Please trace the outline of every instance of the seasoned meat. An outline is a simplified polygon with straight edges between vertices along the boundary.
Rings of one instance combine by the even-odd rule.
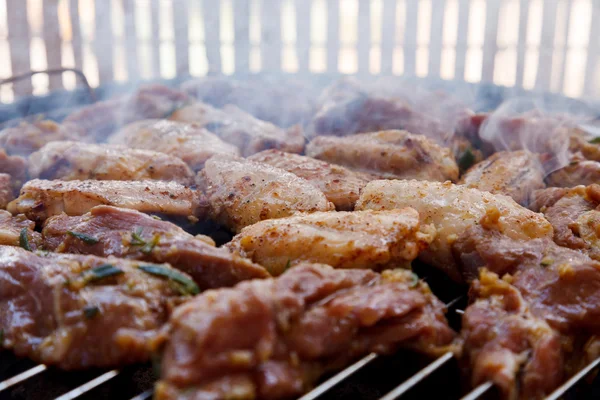
[[[542,399],[562,382],[564,370],[564,359],[560,335],[549,326],[547,322],[533,315],[517,289],[491,272],[483,271],[480,279],[471,287],[470,294],[478,300],[468,307],[463,315],[461,335],[463,342],[463,352],[462,361],[473,387],[491,380],[501,391],[504,399]]]
[[[205,167],[199,174],[199,182],[204,188],[210,207],[210,213],[216,221],[238,232],[244,227],[266,219],[287,217],[297,212],[334,211],[334,205],[328,201],[324,194],[313,186],[307,181],[282,169],[265,164],[234,157],[224,156],[214,156],[206,162]]]
[[[245,228],[227,244],[228,248],[266,267],[273,275],[279,275],[288,268],[304,261],[327,264],[337,268],[361,268],[378,269],[401,267],[410,263],[435,238],[435,231],[432,226],[420,226],[418,213],[414,209],[407,208],[390,211],[318,212],[310,214],[301,214],[285,218],[262,221]]]
[[[591,185],[600,182],[600,162],[587,160],[583,160],[579,161],[573,161],[567,165],[554,171],[547,175],[546,180],[547,185],[551,187],[572,187],[580,185]]]
[[[42,244],[42,238],[39,232],[34,231],[35,225],[34,221],[28,220],[23,214],[15,216],[4,210],[0,210],[0,245],[20,246],[21,247],[32,250],[40,249]]]
[[[141,86],[137,91],[130,95],[107,100],[83,107],[72,113],[63,122],[76,126],[84,131],[86,135],[98,141],[103,141],[111,133],[120,127],[134,121],[152,118],[167,118],[178,108],[192,101],[185,93],[159,84]]]
[[[600,203],[600,185],[594,184],[588,186],[579,186],[568,189],[548,189],[535,192],[535,207],[541,211],[554,228],[554,241],[559,245],[582,251],[589,255],[592,259],[600,260],[600,211],[598,207]]]
[[[386,353],[401,347],[409,348],[428,355],[438,355],[452,348],[451,343],[454,335],[444,317],[444,306],[431,293],[426,284],[406,270],[387,271],[380,275],[371,271],[359,270],[336,270],[324,265],[304,264],[293,268],[279,278],[244,282],[231,289],[221,289],[207,292],[176,309],[154,346],[162,349],[161,378],[155,389],[156,399],[280,399],[296,397],[309,388],[323,374],[333,369],[343,368],[355,359],[372,351]]]
[[[190,166],[195,172],[202,169],[206,160],[216,154],[239,155],[239,150],[234,146],[225,142],[212,133],[198,125],[164,120],[151,119],[132,123],[123,128],[109,138],[109,143],[124,145],[134,148],[158,151],[180,158]]]
[[[191,185],[194,181],[194,174],[183,161],[176,157],[154,151],[131,149],[125,146],[102,144],[90,144],[66,141],[57,141],[46,145],[29,157],[29,174],[31,178],[73,180],[95,179],[100,180],[157,180],[172,181],[184,185]]]
[[[353,209],[355,203],[358,199],[360,191],[369,181],[373,179],[370,175],[353,171],[347,168],[308,157],[290,153],[286,153],[278,150],[267,150],[256,154],[248,158],[250,160],[271,165],[271,166],[283,169],[305,179],[318,189],[324,193],[328,200],[332,202],[338,210],[348,211]]]
[[[223,107],[229,104],[239,107],[259,119],[270,122],[282,127],[288,127],[306,120],[312,115],[315,105],[315,89],[311,86],[312,82],[277,79],[273,77],[263,78],[254,77],[247,80],[235,80],[228,76],[210,76],[199,79],[195,79],[183,83],[181,88],[192,97],[216,107]]]
[[[143,264],[119,259],[77,255],[61,255],[50,253],[38,254],[10,246],[0,246],[0,327],[3,332],[2,347],[13,350],[18,356],[26,356],[38,362],[66,369],[80,369],[94,367],[115,367],[150,360],[149,342],[168,318],[172,308],[184,300],[182,293],[195,294],[198,289],[190,278],[165,264]]]
[[[264,150],[274,148],[287,152],[298,153],[302,152],[304,148],[304,137],[300,127],[295,126],[285,130],[265,121],[259,120],[236,106],[228,105],[221,110],[204,103],[195,103],[177,110],[171,117],[172,120],[197,124],[213,132],[223,140],[236,146],[244,157]]]
[[[544,180],[544,172],[537,155],[523,150],[511,152],[497,152],[485,160],[475,165],[466,172],[461,179],[461,184],[484,191],[488,191],[494,194],[503,194],[512,197],[517,203],[527,206],[530,194],[535,190],[540,189],[545,187]]]
[[[520,206],[508,197],[448,183],[407,180],[394,180],[392,181],[372,181],[363,190],[355,208],[359,210],[387,210],[408,207],[416,209],[419,213],[422,224],[433,224],[437,230],[437,236],[428,248],[421,253],[419,259],[441,269],[455,280],[461,281],[460,267],[454,260],[451,249],[452,243],[470,226],[481,224],[485,226],[499,226],[505,236],[518,240],[528,240],[536,238],[551,238],[553,234],[552,226],[543,216]]]
[[[0,208],[5,209],[9,202],[13,200],[15,196],[14,195],[13,187],[11,177],[9,174],[4,173],[0,173]]]
[[[52,216],[64,212],[69,215],[83,215],[96,205],[110,205],[137,210],[150,213],[160,213],[178,216],[188,216],[202,217],[206,207],[205,201],[200,193],[194,190],[173,182],[151,181],[99,181],[93,180],[75,181],[51,181],[35,179],[25,183],[18,198],[9,204],[8,210],[14,214],[23,213],[33,220],[42,221]]]
[[[39,149],[49,142],[65,140],[70,140],[79,141],[84,139],[84,132],[75,125],[71,124],[64,124],[62,125],[50,120],[42,120],[33,122],[22,122],[17,126],[4,129],[0,133],[0,146],[7,152],[12,155],[19,155],[26,156]]]
[[[424,136],[411,134],[406,131],[382,131],[380,132],[368,133],[346,137],[318,137],[314,139],[307,145],[306,152],[308,156],[343,166],[380,177],[393,179],[410,178],[425,180],[445,181],[458,179],[458,168],[450,149],[444,148]]]
[[[11,181],[14,194],[18,194],[20,189],[27,179],[27,160],[22,157],[18,156],[10,156],[2,149],[0,149],[0,173],[4,173],[11,176]]]
[[[190,275],[202,289],[226,286],[232,286],[242,280],[269,277],[267,271],[262,267],[231,253],[226,248],[216,248],[212,239],[201,235],[194,237],[172,223],[160,220],[137,211],[107,206],[96,206],[86,215],[69,217],[65,213],[50,218],[46,221],[43,231],[44,247],[48,250],[67,253],[90,254],[104,257],[113,256],[161,263],[166,262]]]

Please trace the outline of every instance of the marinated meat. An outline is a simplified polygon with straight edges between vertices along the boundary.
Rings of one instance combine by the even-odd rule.
[[[206,162],[205,167],[199,174],[199,183],[204,188],[210,207],[211,216],[218,222],[237,232],[244,227],[266,219],[287,217],[297,212],[331,211],[335,209],[322,192],[303,179],[282,169],[265,164],[234,157],[224,156],[214,156]]]
[[[587,160],[583,160],[579,161],[573,161],[567,165],[554,171],[547,175],[546,180],[547,185],[551,187],[572,187],[580,185],[591,185],[600,182],[600,162]]]
[[[109,143],[124,145],[135,148],[157,151],[178,157],[190,166],[195,172],[202,169],[207,159],[214,155],[219,154],[239,155],[239,151],[235,146],[224,141],[212,133],[196,124],[192,124],[163,120],[152,119],[131,123],[123,128],[109,138]]]
[[[469,227],[479,224],[492,227],[498,226],[502,233],[512,239],[526,241],[537,238],[552,238],[553,230],[549,222],[541,215],[520,206],[508,197],[448,183],[407,180],[395,180],[391,181],[372,181],[363,190],[355,208],[357,210],[386,210],[410,207],[418,210],[422,225],[433,224],[438,234],[429,247],[420,254],[419,258],[423,261],[439,268],[456,281],[462,281],[460,267],[454,259],[451,248],[454,241]]]
[[[110,205],[127,208],[149,213],[160,213],[169,215],[191,217],[203,217],[206,210],[206,204],[202,195],[194,190],[173,182],[151,181],[99,181],[95,180],[73,181],[46,180],[34,179],[24,185],[18,198],[11,202],[8,206],[8,210],[14,214],[22,213],[36,221],[42,221],[54,215],[65,213],[69,215],[81,215],[88,212],[97,205]]]
[[[382,178],[398,179],[409,178],[425,180],[444,181],[449,180],[456,181],[458,177],[458,168],[450,149],[441,147],[432,140],[420,135],[414,135],[406,131],[392,130],[361,134],[347,137],[335,137],[323,136],[315,138],[307,145],[306,152],[308,156],[343,166]]]
[[[167,118],[177,109],[192,101],[185,93],[159,84],[142,86],[131,95],[108,100],[83,107],[69,115],[64,122],[81,128],[87,136],[98,142],[105,140],[108,135],[120,127],[134,121],[153,118]]]
[[[323,192],[329,201],[335,205],[337,210],[348,211],[353,210],[355,203],[358,199],[360,191],[369,181],[373,179],[370,175],[356,172],[341,166],[314,159],[313,158],[284,152],[277,150],[267,150],[256,154],[248,158],[250,160],[271,165],[271,166],[283,169],[305,179],[315,187]]]
[[[23,215],[14,216],[6,210],[0,210],[0,245],[19,246],[29,250],[36,250],[42,248],[42,238],[39,232],[34,231],[35,223],[29,220]]]
[[[65,253],[90,254],[105,257],[112,256],[161,263],[166,262],[190,275],[201,289],[231,286],[243,280],[269,277],[268,272],[262,267],[231,253],[226,248],[216,248],[211,238],[201,235],[194,237],[172,223],[160,220],[137,211],[107,206],[95,206],[88,214],[70,217],[65,214],[57,215],[46,220],[43,231],[44,246],[47,250]]]
[[[452,348],[453,333],[444,317],[444,305],[431,294],[426,284],[408,271],[401,270],[387,271],[380,275],[371,271],[359,270],[336,270],[324,265],[304,264],[293,268],[279,278],[244,282],[234,288],[210,291],[177,308],[155,343],[155,348],[162,349],[161,378],[155,389],[156,399],[221,399],[225,398],[248,399],[280,399],[296,397],[309,388],[324,372],[344,367],[355,359],[372,351],[386,353],[401,347],[409,348],[428,355],[438,355]]]
[[[412,208],[387,211],[320,212],[309,214],[301,214],[285,218],[262,221],[245,228],[226,245],[231,250],[264,266],[274,275],[279,275],[288,268],[302,262],[310,262],[327,264],[337,268],[365,268],[377,270],[407,266],[435,238],[435,229],[431,226],[420,226],[418,213]]]
[[[495,274],[484,271],[471,288],[470,294],[477,299],[463,314],[461,336],[463,343],[463,354],[462,361],[473,387],[488,381],[493,382],[501,391],[504,399],[543,399],[562,382],[564,367],[564,358],[560,335],[549,326],[547,322],[533,315],[517,289],[501,279]]]
[[[80,369],[94,367],[116,367],[126,364],[146,361],[150,359],[149,343],[162,325],[166,322],[173,307],[183,302],[185,296],[197,293],[198,289],[190,278],[166,264],[143,264],[119,259],[77,255],[62,255],[50,253],[34,253],[12,246],[0,246],[0,324],[3,334],[2,347],[13,350],[18,356],[26,356],[40,363],[59,366],[64,369]]]
[[[10,174],[0,173],[0,208],[5,209],[9,202],[13,200],[15,196],[14,195],[13,187]]]
[[[544,171],[537,155],[523,150],[511,152],[497,152],[485,160],[475,165],[466,172],[462,177],[460,183],[472,188],[490,192],[494,194],[503,194],[511,197],[518,203],[526,206],[529,202],[529,196],[535,190],[540,189],[545,187],[544,180]]]
[[[137,180],[157,180],[170,181],[185,185],[190,185],[194,183],[194,174],[183,161],[176,157],[153,151],[133,149],[124,146],[103,144],[90,144],[66,141],[56,141],[48,144],[29,156],[29,174],[31,178],[73,180],[95,179],[100,180],[120,180],[124,181]]]
[[[0,149],[0,173],[5,173],[11,176],[11,181],[14,194],[18,194],[20,189],[27,179],[27,160],[22,157],[18,156],[11,156],[7,155],[3,149]]]
[[[33,122],[22,122],[17,126],[4,129],[0,133],[0,147],[10,154],[26,156],[39,149],[49,142],[67,140],[79,141],[84,139],[84,132],[75,125],[71,124],[64,124],[62,125],[50,120],[41,120]]]
[[[244,157],[264,150],[273,148],[292,153],[301,153],[304,148],[304,138],[302,130],[298,125],[285,130],[265,121],[259,120],[236,106],[228,105],[221,109],[217,109],[207,104],[201,103],[195,103],[177,110],[171,117],[172,120],[197,124],[211,131],[225,141],[236,146]]]

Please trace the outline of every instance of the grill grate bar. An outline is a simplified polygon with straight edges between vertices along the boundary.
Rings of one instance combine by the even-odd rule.
[[[70,391],[63,395],[56,398],[55,400],[71,400],[76,398],[97,387],[113,378],[119,374],[119,370],[112,370],[105,373]]]
[[[0,392],[1,392],[11,387],[28,379],[45,371],[47,368],[45,365],[41,364],[12,377],[0,383]]]
[[[576,374],[573,376],[546,398],[546,400],[556,400],[563,396],[563,395],[589,373],[600,364],[600,357],[597,358]]]
[[[153,389],[149,389],[136,396],[129,400],[145,400],[149,398],[153,395]]]
[[[394,400],[401,396],[413,387],[420,382],[425,379],[436,370],[452,359],[453,359],[454,355],[452,352],[448,352],[424,368],[381,398],[379,400]]]
[[[474,389],[469,393],[460,399],[463,400],[475,400],[479,398],[495,386],[493,384],[490,380],[486,382],[481,384]]]

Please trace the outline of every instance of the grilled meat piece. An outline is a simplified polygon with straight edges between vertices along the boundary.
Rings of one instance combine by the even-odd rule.
[[[567,165],[554,171],[547,175],[546,180],[547,185],[551,187],[572,187],[580,185],[591,185],[600,182],[600,162],[587,160],[583,160],[579,161],[573,161]]]
[[[547,322],[533,315],[517,289],[494,274],[483,270],[480,278],[472,285],[470,293],[477,300],[465,310],[462,320],[461,338],[463,342],[463,352],[462,363],[473,387],[488,381],[492,382],[499,388],[505,399],[542,399],[561,383],[564,371],[564,359],[560,335],[549,326]]]
[[[42,238],[39,232],[34,231],[35,225],[34,221],[28,220],[23,214],[15,216],[4,210],[0,210],[0,245],[19,246],[31,250],[40,249],[42,244]]]
[[[196,124],[192,124],[163,120],[152,119],[131,123],[123,128],[109,138],[109,143],[124,145],[134,148],[158,151],[180,158],[195,171],[202,170],[207,159],[216,154],[239,155],[239,151],[235,146],[225,142],[212,133]]]
[[[244,282],[231,289],[221,289],[207,292],[176,309],[155,344],[155,348],[162,348],[161,379],[154,390],[157,399],[197,399],[201,398],[272,399],[294,398],[309,388],[320,376],[328,371],[344,367],[355,359],[372,351],[386,353],[401,347],[409,348],[428,355],[438,355],[450,349],[454,334],[444,318],[444,305],[431,294],[427,285],[407,270],[387,271],[380,275],[371,271],[359,270],[336,270],[324,265],[304,264],[293,268],[279,278]]]
[[[50,120],[41,120],[33,122],[22,122],[17,126],[4,129],[0,133],[0,146],[11,155],[19,155],[26,156],[39,149],[49,142],[67,140],[80,141],[84,139],[84,132],[75,125],[71,124],[59,124]]]
[[[11,176],[12,189],[14,194],[18,194],[20,189],[27,179],[27,161],[25,158],[18,156],[10,156],[2,149],[0,149],[0,173],[5,173]]]
[[[347,168],[308,157],[290,153],[286,153],[278,150],[267,150],[256,154],[248,158],[250,160],[271,165],[271,166],[283,169],[309,181],[315,187],[323,192],[329,201],[335,205],[337,210],[348,211],[353,209],[355,203],[358,199],[360,191],[369,181],[373,179],[370,175],[353,171]]]
[[[176,157],[153,151],[133,149],[124,146],[103,144],[90,144],[66,141],[57,141],[46,145],[29,157],[29,174],[31,178],[73,180],[95,179],[100,180],[157,180],[170,181],[185,185],[190,185],[194,183],[194,174],[182,160]]]
[[[264,278],[270,276],[264,268],[236,255],[231,254],[226,248],[216,248],[211,238],[201,235],[194,237],[171,222],[163,221],[137,211],[107,206],[96,206],[86,215],[69,217],[65,213],[47,219],[42,232],[45,248],[52,251],[68,253],[89,254],[105,257],[112,256],[161,263],[167,262],[190,275],[202,289],[231,286],[243,280],[257,278]]]
[[[3,332],[2,347],[13,350],[18,356],[26,356],[38,362],[66,369],[80,369],[94,367],[113,367],[150,360],[149,341],[168,318],[172,308],[185,300],[181,293],[194,294],[198,290],[189,277],[165,264],[145,264],[113,258],[47,253],[34,253],[11,246],[0,246],[0,327]]]
[[[266,219],[287,217],[297,212],[331,211],[335,209],[322,192],[303,179],[282,169],[276,168],[269,165],[229,156],[214,156],[206,162],[205,167],[199,174],[199,184],[204,188],[210,207],[211,216],[218,222],[238,232],[244,227]]]
[[[435,238],[435,231],[432,226],[420,226],[418,213],[414,209],[406,208],[401,210],[381,211],[330,212],[318,212],[310,214],[301,214],[285,218],[262,221],[245,228],[226,245],[230,249],[264,266],[274,275],[279,275],[288,268],[302,262],[310,262],[327,264],[337,268],[359,268],[378,269],[403,267],[410,263]]]
[[[535,190],[540,189],[545,187],[544,180],[544,171],[537,155],[523,150],[511,152],[497,152],[485,160],[475,165],[466,172],[462,177],[460,183],[472,188],[490,192],[494,194],[503,194],[511,197],[518,203],[525,206],[528,204],[530,194]]]
[[[236,106],[228,105],[221,110],[204,103],[195,103],[177,110],[171,117],[172,120],[197,124],[211,131],[225,141],[234,145],[238,148],[244,157],[264,150],[273,148],[292,153],[301,153],[304,148],[304,137],[300,127],[295,126],[285,130],[265,121],[259,120]]]
[[[0,173],[0,208],[5,209],[9,202],[15,198],[13,188],[11,177],[10,174]]]
[[[173,182],[151,181],[99,181],[93,180],[75,181],[51,181],[36,179],[26,182],[21,191],[20,196],[8,205],[8,210],[14,214],[23,213],[33,220],[42,221],[54,215],[65,213],[69,215],[81,215],[87,213],[92,208],[98,205],[110,205],[127,208],[149,213],[160,213],[170,215],[203,217],[206,210],[205,200],[201,194],[194,190]]]
[[[120,127],[134,121],[153,118],[167,118],[178,108],[192,101],[185,93],[159,84],[142,86],[133,94],[104,101],[83,107],[72,113],[64,120],[65,123],[74,125],[83,130],[88,137],[92,138],[97,142],[104,141],[108,135]]]
[[[433,224],[437,230],[437,236],[428,248],[421,253],[419,259],[441,269],[453,279],[458,281],[462,280],[460,267],[453,258],[451,245],[468,227],[479,224],[492,227],[497,225],[507,237],[517,240],[528,240],[536,238],[551,238],[553,233],[552,226],[543,216],[520,206],[508,197],[448,183],[409,180],[372,181],[363,190],[355,208],[357,210],[387,210],[408,207],[416,209],[419,213],[422,225]]]
[[[307,145],[306,154],[311,157],[337,164],[382,178],[396,179],[409,178],[425,180],[444,181],[449,180],[456,181],[458,177],[458,168],[450,149],[444,148],[422,135],[414,135],[406,131],[393,130],[361,134],[347,137],[330,137],[324,136],[315,138]]]

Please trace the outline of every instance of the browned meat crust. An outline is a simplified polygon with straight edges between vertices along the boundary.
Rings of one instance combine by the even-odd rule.
[[[407,179],[411,178],[436,181],[457,180],[459,171],[453,155],[450,149],[442,147],[432,140],[422,135],[414,135],[406,131],[392,130],[361,134],[345,137],[320,136],[314,139],[307,145],[306,152],[308,156],[343,166],[382,178],[401,179]]]
[[[329,201],[335,205],[337,210],[344,211],[352,211],[359,196],[360,191],[373,177],[367,174],[356,172],[344,167],[338,165],[332,164],[309,157],[284,152],[277,150],[268,150],[255,154],[247,159],[267,164],[285,170],[305,179],[315,187],[323,192]]]
[[[9,202],[15,198],[13,189],[12,180],[10,175],[5,173],[0,173],[0,208],[5,209]]]
[[[195,103],[177,110],[171,117],[172,120],[196,124],[211,131],[225,141],[234,145],[238,148],[243,156],[248,156],[263,150],[274,148],[291,153],[301,153],[304,148],[304,138],[302,130],[298,125],[285,130],[265,121],[259,120],[236,106],[228,105],[221,110],[204,103]]]
[[[589,185],[600,182],[600,162],[587,160],[583,160],[579,161],[573,161],[567,165],[552,172],[546,177],[546,182],[548,186],[557,187],[572,187],[580,185]]]
[[[17,126],[5,129],[0,132],[0,146],[11,155],[21,155],[26,156],[39,149],[49,142],[60,140],[70,140],[79,141],[84,139],[84,131],[73,124],[59,124],[50,120],[41,120],[33,122],[22,122]]]
[[[201,236],[194,237],[172,223],[160,220],[137,211],[107,206],[96,206],[88,213],[82,216],[70,217],[64,214],[52,217],[46,221],[43,231],[44,247],[49,250],[64,253],[89,254],[105,257],[112,256],[161,263],[166,262],[187,273],[194,279],[201,289],[231,286],[243,280],[269,277],[268,273],[263,267],[231,253],[226,248],[216,248],[210,238]]]
[[[139,262],[77,255],[60,255],[52,253],[38,254],[14,247],[0,245],[0,325],[3,330],[3,347],[12,350],[19,356],[26,356],[40,363],[55,365],[65,369],[78,369],[94,367],[112,367],[150,360],[149,341],[168,318],[172,308],[183,301],[180,290],[190,294],[196,291],[190,286],[185,287],[165,277],[149,273],[139,268]],[[167,265],[146,265],[167,273],[176,271]],[[192,281],[182,273],[178,272],[182,280]]]
[[[356,358],[373,351],[385,353],[400,347],[409,348],[430,355],[436,355],[448,350],[454,335],[444,319],[444,306],[432,294],[424,282],[417,282],[410,272],[401,270],[388,271],[381,275],[365,270],[337,270],[319,264],[304,264],[291,269],[279,278],[241,283],[234,288],[209,291],[177,309],[156,343],[156,348],[163,349],[161,381],[157,384],[155,394],[158,399],[236,398],[241,399],[283,399],[297,396],[308,388],[326,371],[343,367]]]

